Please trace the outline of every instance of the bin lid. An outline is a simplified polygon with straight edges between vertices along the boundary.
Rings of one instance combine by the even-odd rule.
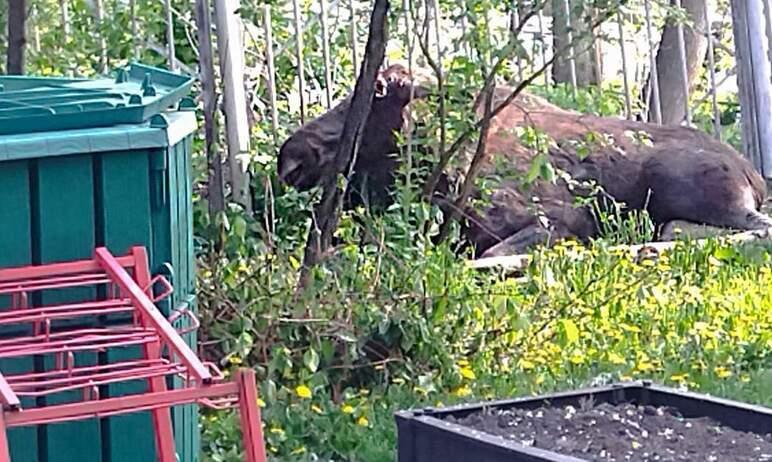
[[[197,122],[195,111],[190,108],[181,110],[168,112],[154,116],[149,121],[134,125],[121,125],[45,132],[44,134],[30,133],[7,135],[0,135],[0,162],[74,155],[132,151],[170,147],[178,144],[196,132]]]
[[[0,135],[112,126],[122,124],[138,124],[146,121],[177,103],[190,92],[194,79],[191,77],[132,62],[128,67],[118,70],[114,78],[84,79],[13,76],[0,76]]]

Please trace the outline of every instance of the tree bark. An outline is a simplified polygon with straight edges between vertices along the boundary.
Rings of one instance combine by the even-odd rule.
[[[195,15],[199,47],[200,75],[204,110],[205,138],[208,168],[208,178],[207,195],[210,220],[214,221],[216,215],[223,211],[225,207],[224,201],[223,172],[222,160],[217,144],[217,123],[216,119],[217,95],[215,85],[215,75],[213,59],[211,28],[211,8],[209,0],[196,0]]]
[[[387,36],[387,20],[389,8],[389,0],[376,0],[371,16],[369,34],[361,67],[341,135],[335,160],[336,173],[323,183],[323,192],[321,200],[314,208],[313,222],[310,227],[298,284],[298,294],[305,289],[310,281],[311,270],[321,261],[323,255],[331,244],[332,238],[338,223],[341,206],[341,198],[345,188],[339,186],[339,175],[343,175],[347,184],[352,172],[351,166],[355,164],[361,138],[374,96],[376,78],[384,59]]]
[[[249,158],[250,138],[244,80],[244,52],[241,36],[242,28],[238,10],[240,3],[236,0],[214,0],[216,23],[217,45],[223,91],[223,113],[225,114],[226,138],[228,149],[228,160],[232,200],[242,206],[248,214],[252,214],[252,204],[250,192]]]
[[[738,77],[739,96],[742,110],[741,117],[743,132],[743,152],[751,160],[758,171],[768,180],[772,177],[772,83],[772,72],[768,58],[768,45],[765,32],[765,14],[762,0],[731,0],[733,27]]]
[[[20,75],[24,73],[26,37],[26,0],[8,0],[8,37],[7,60],[7,73],[11,75]]]
[[[570,20],[572,39],[574,45],[577,86],[582,87],[599,84],[602,80],[600,61],[600,51],[590,27],[593,21],[591,11],[582,8],[579,1],[570,2]],[[569,44],[569,31],[567,27],[566,0],[552,0],[551,9],[553,21],[552,28],[554,39],[553,50],[562,50]],[[552,77],[556,83],[571,83],[570,52],[555,61],[552,71]]]
[[[677,24],[671,21],[665,27],[656,57],[657,73],[659,78],[660,102],[663,125],[680,125],[686,118],[686,101],[687,95],[684,94],[684,85],[680,50],[679,49]],[[705,0],[681,0],[682,7],[686,10],[689,16],[690,23],[683,25],[687,71],[688,90],[691,95],[697,77],[705,61],[707,54],[708,40],[705,34],[708,26],[705,20],[705,12],[706,4]],[[651,100],[648,107],[653,107],[653,96],[648,96]],[[644,95],[648,94],[648,81],[644,89]],[[655,121],[653,112],[649,117],[650,121]]]

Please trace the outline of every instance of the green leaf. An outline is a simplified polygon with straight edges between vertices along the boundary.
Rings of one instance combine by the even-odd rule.
[[[433,312],[432,319],[435,322],[442,320],[447,310],[448,301],[446,297],[439,297],[436,301]]]
[[[313,348],[309,348],[304,355],[303,360],[305,366],[314,374],[318,369],[320,359],[318,354]]]
[[[233,221],[231,230],[233,234],[239,238],[243,239],[246,235],[247,225],[246,220],[240,216],[236,216]]]
[[[553,182],[555,178],[555,172],[553,167],[551,163],[547,160],[541,164],[540,169],[540,176],[547,181]]]
[[[735,256],[736,252],[734,248],[728,247],[718,247],[714,252],[714,257],[720,260],[724,261],[729,260]]]
[[[569,344],[576,343],[579,339],[579,330],[576,324],[572,320],[568,319],[564,319],[562,322],[565,334]]]
[[[541,164],[543,163],[542,156],[536,156],[533,160],[530,166],[525,179],[526,183],[531,183],[537,179],[540,173],[541,169]]]

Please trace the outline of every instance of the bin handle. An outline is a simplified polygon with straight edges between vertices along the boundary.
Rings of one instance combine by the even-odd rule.
[[[190,321],[190,326],[186,328],[177,330],[178,335],[182,336],[195,331],[201,326],[200,322],[196,315],[191,311],[187,302],[184,302],[170,314],[168,321],[172,323],[186,316]]]
[[[148,286],[144,288],[144,292],[149,296],[154,303],[156,303],[170,296],[174,291],[174,289],[172,285],[166,277],[160,274],[152,278]],[[153,287],[157,284],[161,284],[163,287],[163,292],[157,296],[153,296]]]

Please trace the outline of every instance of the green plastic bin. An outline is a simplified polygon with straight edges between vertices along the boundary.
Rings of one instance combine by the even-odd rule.
[[[105,127],[6,135],[0,137],[0,267],[63,261],[91,257],[96,246],[106,246],[114,254],[124,254],[132,245],[143,245],[149,250],[152,274],[164,273],[174,286],[176,292],[160,306],[166,314],[185,305],[195,312],[195,276],[192,231],[191,142],[197,128],[195,113],[183,107],[192,105],[183,99],[179,110],[155,115],[145,122]],[[131,462],[156,460],[150,413],[131,415],[36,427],[10,429],[9,436],[13,462]],[[180,462],[195,462],[199,457],[198,411],[195,405],[173,409],[173,418],[176,444]],[[79,362],[110,361],[111,352],[104,355],[75,358]],[[108,395],[118,395],[129,391],[125,386],[109,388]],[[196,333],[186,334],[186,342],[195,347]],[[27,364],[37,370],[45,364]],[[178,323],[188,324],[184,316]]]

